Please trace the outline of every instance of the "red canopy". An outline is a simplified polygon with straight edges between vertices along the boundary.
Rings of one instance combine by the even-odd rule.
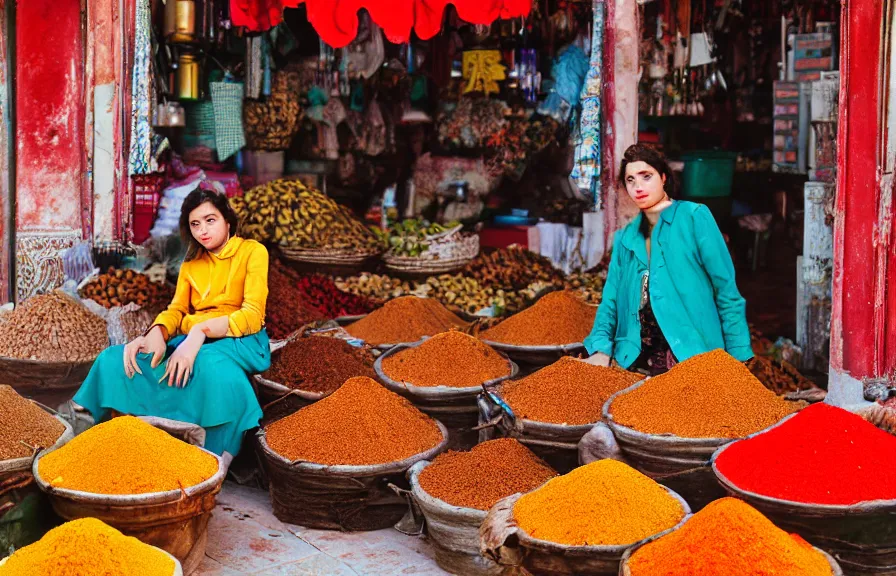
[[[337,48],[347,45],[355,38],[358,28],[358,11],[363,8],[367,10],[374,22],[382,28],[388,40],[394,43],[403,43],[409,41],[412,28],[421,39],[429,39],[440,31],[444,11],[448,3],[454,4],[460,19],[475,24],[489,24],[500,18],[510,18],[528,15],[533,0],[286,0],[230,0],[233,25],[246,27],[253,31],[264,31],[282,22],[282,10],[305,2],[309,21],[327,44]]]

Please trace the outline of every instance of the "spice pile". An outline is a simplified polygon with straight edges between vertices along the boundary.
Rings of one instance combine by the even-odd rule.
[[[83,518],[68,522],[46,533],[40,541],[20,549],[10,556],[0,568],[0,576],[173,576],[176,563],[163,552],[122,533],[95,518]]]
[[[419,484],[426,493],[451,505],[487,511],[500,500],[517,493],[526,493],[538,487],[558,474],[516,439],[504,438],[489,441],[478,445],[468,452],[450,451],[440,455],[419,474]]]
[[[277,340],[285,338],[305,324],[326,319],[320,311],[308,303],[296,287],[296,278],[281,264],[276,262],[269,268],[268,283],[269,292],[266,307],[265,325],[271,338]]]
[[[81,297],[90,299],[107,308],[134,303],[139,306],[154,309],[160,309],[166,306],[171,300],[173,296],[173,288],[166,284],[153,282],[144,274],[130,269],[126,270],[109,268],[108,272],[100,275],[81,288],[80,293]]]
[[[231,202],[241,222],[241,232],[248,238],[297,248],[318,249],[347,249],[368,252],[380,251],[385,248],[374,233],[352,215],[350,211],[319,191],[305,186],[299,181],[281,179],[250,189],[241,197],[234,197]]]
[[[804,409],[775,428],[752,438],[736,442],[727,448],[716,460],[717,470],[738,488],[766,496],[792,501],[815,504],[850,505],[865,501],[896,499],[896,438],[846,410],[824,404],[815,404]]]
[[[467,323],[449,311],[436,300],[411,296],[404,296],[388,302],[381,308],[373,312],[366,317],[346,327],[346,331],[354,337],[358,338],[373,346],[415,342],[426,336],[432,336],[456,328],[466,327]]]
[[[0,328],[0,356],[22,359],[52,362],[81,362],[94,360],[109,343],[106,323],[103,319],[87,310],[82,304],[63,294],[55,293],[33,296],[20,304],[11,312],[4,315]]]
[[[682,527],[636,550],[627,562],[633,576],[764,576],[768,575],[805,576],[831,576],[832,570],[828,560],[798,536],[787,534],[749,505],[733,498],[724,498],[711,503],[684,523]]]
[[[298,278],[296,285],[306,302],[328,318],[336,318],[370,313],[376,306],[370,299],[343,292],[338,288],[332,278],[318,274]]]
[[[641,380],[641,376],[621,369],[596,366],[568,357],[564,357],[551,365],[543,368],[523,379],[504,383],[501,387],[501,396],[518,418],[558,424],[582,425],[600,421],[604,404],[611,395]]]
[[[337,338],[318,336],[312,336],[294,340],[272,354],[271,368],[263,374],[264,378],[298,390],[328,394],[336,390],[348,379],[358,376],[376,377],[372,365],[372,359],[368,353],[352,346],[345,341]]]
[[[654,481],[625,464],[611,459],[603,459],[578,468],[567,474],[551,480],[540,488],[521,497],[514,506],[513,515],[522,530],[535,538],[572,546],[593,545],[629,545],[671,528],[684,518],[685,512],[680,502]]]
[[[299,460],[329,465],[369,465],[400,461],[433,448],[444,440],[441,431],[433,420],[415,408],[409,401],[391,392],[369,378],[357,377],[347,381],[331,395],[265,427],[267,443],[274,452],[291,461]]]
[[[122,416],[97,425],[77,436],[63,447],[44,456],[39,463],[39,475],[54,487],[82,491],[97,494],[139,494],[184,489],[199,484],[215,475],[218,469],[217,458],[196,447],[181,441],[135,417]]]
[[[508,290],[522,290],[537,282],[559,286],[563,285],[563,274],[552,265],[550,259],[518,246],[512,246],[507,248],[480,254],[463,270],[463,274],[476,280],[483,286],[495,286]]]
[[[450,331],[432,337],[416,348],[403,350],[384,359],[382,365],[384,373],[392,380],[422,387],[446,386],[456,388],[478,387],[483,383],[511,374],[511,364],[497,352],[470,335],[455,331]]]
[[[0,384],[0,435],[0,461],[33,456],[38,448],[50,448],[65,431],[65,426],[58,420],[28,400],[22,397],[9,386]]]
[[[620,424],[648,434],[668,434],[688,438],[740,438],[769,427],[800,408],[800,404],[785,401],[763,386],[744,365],[722,350],[715,350],[689,359],[673,367],[669,372],[648,380],[636,389],[616,398],[609,409],[614,419]]]
[[[512,345],[527,346],[544,346],[580,343],[587,337],[593,326],[597,308],[583,302],[569,291],[560,291],[547,294],[541,298],[531,307],[511,317],[479,335],[483,340]]]

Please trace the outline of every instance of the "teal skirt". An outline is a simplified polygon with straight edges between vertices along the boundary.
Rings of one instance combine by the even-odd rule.
[[[150,354],[139,354],[137,361],[143,373],[130,378],[124,373],[123,346],[110,347],[101,353],[73,401],[89,410],[97,423],[108,416],[110,410],[137,416],[155,416],[199,425],[206,430],[206,449],[220,455],[225,451],[235,456],[239,451],[244,433],[258,425],[262,413],[248,375],[264,372],[270,365],[269,337],[264,329],[259,333],[239,338],[223,338],[204,342],[196,358],[190,380],[184,388],[171,387],[158,381],[164,373],[167,360],[184,338],[180,336],[169,341],[164,361],[152,370]]]

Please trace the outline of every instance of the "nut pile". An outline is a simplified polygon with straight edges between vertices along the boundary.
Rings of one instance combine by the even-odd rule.
[[[142,307],[159,310],[170,302],[174,291],[170,285],[151,282],[149,277],[137,271],[110,268],[107,272],[88,282],[80,291],[81,297],[90,299],[107,308],[134,303]]]
[[[508,290],[520,290],[528,288],[532,284],[537,282],[559,286],[563,286],[563,274],[553,266],[550,259],[518,246],[511,247],[494,251],[490,253],[482,253],[464,269],[463,274],[479,281],[482,286],[496,286]]]
[[[49,448],[58,440],[65,430],[64,424],[28,400],[22,397],[10,386],[0,385],[0,442],[0,461],[32,456],[38,448]]]
[[[316,189],[305,187],[300,181],[280,179],[252,188],[241,197],[234,197],[231,202],[241,222],[241,231],[246,237],[263,242],[272,242],[294,248],[317,249],[343,249],[374,253],[384,250],[381,240],[346,208]]]
[[[366,376],[372,379],[376,377],[372,366],[373,360],[369,353],[352,346],[345,341],[337,338],[318,336],[297,339],[287,344],[281,349],[273,353],[271,367],[262,377],[298,390],[329,394],[336,390],[348,379],[359,376]]]
[[[555,471],[516,439],[503,438],[485,442],[476,446],[469,452],[450,451],[440,455],[419,474],[420,487],[428,494],[451,505],[487,511],[500,500],[517,493],[527,493],[557,475]]]
[[[13,311],[5,315],[0,327],[0,356],[22,359],[52,362],[83,362],[95,359],[109,343],[106,323],[103,319],[87,310],[82,304],[63,294],[54,292],[29,298],[16,307]]]

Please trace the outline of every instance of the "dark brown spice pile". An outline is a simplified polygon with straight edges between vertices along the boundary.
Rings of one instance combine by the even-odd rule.
[[[375,378],[371,356],[366,352],[352,346],[345,341],[337,338],[318,336],[297,339],[287,344],[281,349],[273,353],[271,368],[263,374],[264,378],[292,388],[312,392],[331,393],[337,389],[347,380],[360,375]]]
[[[304,299],[296,285],[296,279],[283,265],[275,261],[269,268],[268,283],[269,293],[266,308],[266,326],[269,336],[275,340],[283,339],[306,324],[327,319],[324,315]]]
[[[32,456],[35,448],[47,448],[52,446],[65,431],[64,425],[55,418],[18,394],[9,386],[0,384],[0,461]]]
[[[419,474],[420,485],[426,493],[451,505],[482,510],[488,510],[500,500],[516,493],[525,493],[533,490],[558,474],[523,445],[514,439],[505,438],[489,441],[478,445],[468,452],[450,451],[439,456]]]

